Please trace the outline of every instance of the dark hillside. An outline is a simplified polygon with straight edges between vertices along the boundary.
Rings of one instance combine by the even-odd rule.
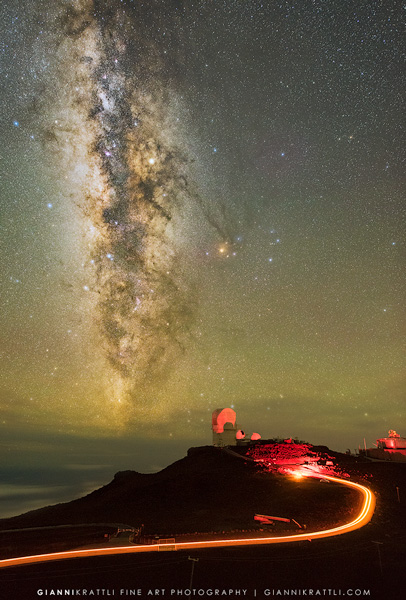
[[[146,533],[167,535],[172,534],[243,529],[253,529],[256,525],[253,519],[255,512],[293,518],[309,527],[327,527],[347,519],[358,507],[359,499],[357,493],[332,484],[325,484],[313,479],[294,481],[288,477],[265,472],[254,463],[230,455],[216,448],[207,447],[193,450],[187,456],[155,474],[142,474],[132,471],[118,472],[110,483],[82,498],[66,503],[48,507],[0,521],[0,529],[9,529],[69,524],[100,523],[124,523],[136,527],[144,524]]]

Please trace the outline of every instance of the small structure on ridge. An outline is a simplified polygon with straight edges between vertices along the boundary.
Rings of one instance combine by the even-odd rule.
[[[212,414],[212,421],[213,443],[214,446],[222,447],[227,446],[248,446],[260,440],[262,436],[258,433],[254,433],[250,435],[246,435],[245,431],[239,428],[236,421],[236,412],[231,408],[218,408]]]

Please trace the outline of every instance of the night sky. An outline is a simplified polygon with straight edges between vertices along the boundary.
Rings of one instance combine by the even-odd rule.
[[[233,406],[240,426],[265,437],[293,437],[343,450],[372,443],[392,428],[405,436],[404,399],[404,156],[402,152],[402,3],[393,1],[308,0],[301,2],[222,0],[62,0],[3,0],[1,7],[1,69],[0,158],[2,271],[0,426],[2,499],[37,496],[38,506],[49,500],[37,483],[58,485],[60,499],[91,489],[121,468],[152,471],[183,455],[189,446],[211,443],[211,412],[218,407]]]

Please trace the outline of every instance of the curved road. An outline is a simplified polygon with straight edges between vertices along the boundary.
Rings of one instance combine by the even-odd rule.
[[[218,547],[284,543],[318,539],[344,534],[362,527],[371,520],[375,506],[375,496],[368,488],[360,484],[332,476],[323,475],[322,478],[357,490],[363,497],[362,507],[357,517],[350,522],[330,529],[283,536],[225,539],[215,539],[203,541],[183,542],[173,544],[133,545],[129,546],[76,550],[0,560],[0,568],[43,562],[66,559],[129,553],[151,552],[168,549],[189,550]]]

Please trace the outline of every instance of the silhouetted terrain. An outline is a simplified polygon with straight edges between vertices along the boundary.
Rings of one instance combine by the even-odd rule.
[[[379,600],[389,593],[391,600],[404,598],[406,547],[406,469],[404,464],[372,462],[318,448],[334,456],[335,463],[353,479],[369,485],[377,497],[376,511],[370,524],[359,530],[336,538],[283,545],[180,552],[157,553],[152,556],[128,555],[82,559],[6,569],[1,572],[0,590],[6,598],[36,598],[38,588],[114,588],[118,597],[120,588],[142,587],[144,599],[148,589],[166,589],[165,595],[170,597],[170,588],[189,588],[191,568],[190,556],[197,559],[193,588],[248,588],[246,597],[253,598],[253,589],[258,589],[257,597],[264,598],[264,589],[303,588],[344,590],[350,589],[369,589],[369,599]],[[45,508],[0,521],[1,557],[78,547],[84,544],[102,542],[104,533],[111,533],[119,523],[137,527],[144,522],[147,533],[162,535],[211,531],[255,529],[253,517],[256,512],[294,518],[310,527],[326,527],[348,519],[358,508],[358,494],[337,485],[313,479],[293,480],[289,477],[268,473],[252,462],[243,460],[211,447],[190,449],[187,456],[158,473],[146,475],[131,471],[119,472],[109,484],[78,500]],[[47,526],[51,528],[9,532],[4,530]],[[97,524],[84,527],[86,523]]]
[[[255,512],[293,518],[308,527],[327,527],[350,516],[358,508],[359,500],[357,493],[337,485],[321,483],[316,479],[305,479],[296,481],[284,476],[267,473],[255,463],[243,460],[212,447],[189,450],[189,455],[155,474],[143,474],[132,471],[118,472],[110,483],[82,498],[29,512],[17,517],[0,520],[0,530],[68,524],[103,523],[120,523],[135,527],[145,524],[145,533],[162,535],[255,528],[256,524],[253,519]]]

